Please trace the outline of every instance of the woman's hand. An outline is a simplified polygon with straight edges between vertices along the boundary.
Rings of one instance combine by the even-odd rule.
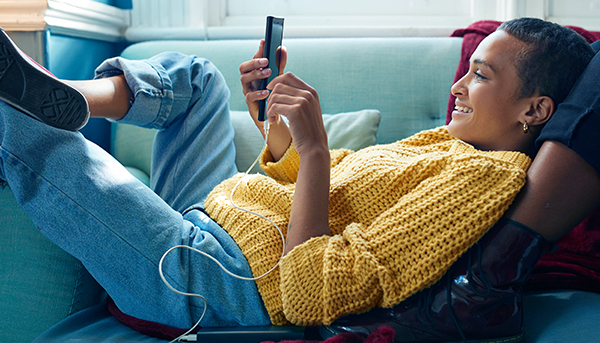
[[[275,121],[281,115],[285,116],[288,120],[289,124],[289,128],[295,147],[301,157],[308,152],[317,150],[321,152],[329,152],[328,148],[327,135],[324,126],[318,95],[316,91],[303,81],[291,73],[287,73],[274,79],[266,88],[272,89],[267,108],[267,115],[270,121]]]
[[[258,121],[258,111],[259,101],[264,99],[270,94],[269,90],[260,90],[262,80],[268,78],[271,74],[271,69],[267,68],[268,64],[268,60],[264,57],[264,40],[261,40],[258,50],[252,60],[242,63],[239,68],[241,76],[242,90],[250,113],[257,127],[265,138],[264,123]],[[288,148],[291,142],[291,136],[285,123],[280,120],[278,116],[273,116],[269,119],[270,127],[268,141],[269,148],[276,162],[280,159]],[[280,74],[282,74],[287,62],[287,50],[282,46],[277,53]]]

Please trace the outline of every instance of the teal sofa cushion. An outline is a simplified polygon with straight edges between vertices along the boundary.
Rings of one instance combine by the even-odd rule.
[[[59,248],[42,235],[28,217],[18,206],[14,196],[9,188],[0,189],[0,216],[2,223],[0,230],[0,262],[0,312],[3,316],[0,322],[1,342],[29,342],[56,323],[66,317],[83,309],[100,302],[104,292],[79,261]]]

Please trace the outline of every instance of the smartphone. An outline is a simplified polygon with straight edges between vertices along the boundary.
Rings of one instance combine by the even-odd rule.
[[[276,57],[277,49],[282,45],[283,29],[284,19],[271,16],[268,16],[266,23],[265,44],[264,51],[264,57],[268,59],[268,68],[270,68],[272,72],[268,78],[262,80],[261,90],[267,89],[265,88],[273,79],[279,75],[279,70]],[[258,121],[266,121],[266,114],[267,98],[259,102],[259,110]]]

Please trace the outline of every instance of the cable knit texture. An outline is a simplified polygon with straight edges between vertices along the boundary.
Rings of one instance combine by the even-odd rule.
[[[501,217],[523,185],[530,158],[518,152],[483,152],[449,135],[444,127],[422,132],[393,144],[373,146],[359,151],[335,150],[331,152],[331,174],[329,220],[331,235],[314,238],[298,246],[285,256],[276,271],[256,282],[274,324],[290,323],[301,325],[329,324],[339,316],[366,311],[374,307],[388,307],[397,304],[419,290],[436,282],[463,252],[473,244]],[[255,216],[235,209],[228,203],[231,190],[242,175],[238,175],[215,188],[205,203],[207,212],[235,239],[246,256],[255,276],[262,275],[279,261],[283,247],[279,233],[271,224]],[[286,234],[300,158],[292,145],[281,160],[274,163],[268,149],[263,152],[261,166],[270,176],[254,175],[245,178],[232,197],[237,205],[262,214],[275,222]]]

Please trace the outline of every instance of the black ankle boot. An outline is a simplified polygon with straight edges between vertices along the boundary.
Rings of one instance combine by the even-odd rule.
[[[0,27],[0,99],[27,115],[48,125],[66,130],[75,131],[83,127],[89,119],[89,111],[87,101],[81,93],[69,85],[61,81],[33,61],[26,55],[20,51],[4,31]]]
[[[342,317],[329,326],[321,326],[321,335],[325,338],[344,332],[351,332],[367,335],[381,325],[394,327],[396,342],[519,342],[524,336],[522,329],[522,286],[544,251],[547,242],[540,236],[522,224],[513,221],[501,220],[472,247],[456,261],[443,278],[430,287],[417,293],[401,303],[391,308],[375,308],[366,313]]]

